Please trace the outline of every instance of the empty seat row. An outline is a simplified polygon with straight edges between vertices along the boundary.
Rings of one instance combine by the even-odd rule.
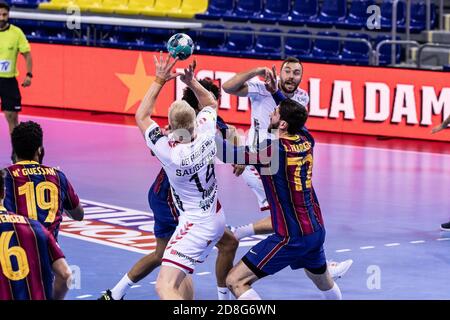
[[[293,25],[297,26],[306,25],[312,27],[333,27],[348,29],[359,29],[368,28],[367,22],[372,13],[366,11],[368,7],[376,4],[375,0],[354,0],[350,1],[344,0],[326,0],[320,5],[319,0],[293,0],[288,0],[266,1],[260,0],[210,0],[208,9],[205,13],[195,16],[200,19],[215,20],[222,19],[226,21],[247,21],[259,23],[273,23],[277,22],[282,25]],[[410,31],[419,32],[426,28],[426,7],[425,0],[412,1]],[[392,14],[393,0],[383,0],[380,6],[380,13],[381,17],[380,26],[382,30],[390,30],[392,26]],[[398,3],[397,24],[400,31],[405,29],[406,6],[404,0]],[[431,27],[436,26],[436,6],[431,4]]]
[[[81,11],[87,11],[99,13],[103,13],[156,16],[166,16],[180,18],[192,18],[197,14],[206,10],[208,5],[208,0],[52,0],[49,2],[43,2],[39,4],[39,9],[52,10],[62,10],[74,5],[80,7]],[[19,0],[23,1],[27,0]]]
[[[277,35],[254,35],[250,33],[252,29],[248,27],[234,27],[233,31],[240,31],[245,33],[202,31],[193,36],[197,51],[202,52],[228,56],[251,57],[255,57],[263,59],[278,59],[282,58],[282,44],[281,37]],[[365,65],[369,64],[369,46],[363,42],[334,40],[329,38],[319,39],[315,39],[309,31],[303,30],[293,30],[288,33],[302,37],[285,37],[284,48],[285,55],[295,56],[308,61],[325,61],[333,63],[341,63]],[[391,39],[389,36],[379,36],[372,40],[367,34],[359,33],[349,33],[344,37],[358,39],[364,39],[371,43],[373,51],[377,44],[383,40]],[[390,45],[381,46],[380,57],[380,64],[388,64],[390,61]],[[339,33],[333,32],[318,32],[317,36],[334,37],[340,37]],[[262,28],[261,32],[279,33],[280,30]],[[400,46],[397,44],[397,62],[400,62]],[[219,29],[223,29],[223,26],[215,26],[211,25],[210,28]]]
[[[254,35],[253,29],[246,27],[236,27],[228,30],[220,25],[206,25],[206,27],[217,31],[190,31],[186,32],[193,38],[196,45],[196,53],[243,57],[254,57],[262,59],[282,59],[282,47],[286,55],[297,56],[303,60],[365,65],[369,64],[368,46],[362,42],[343,41],[331,39],[314,39],[309,31],[303,30],[292,30],[288,34],[302,37],[286,37],[283,45],[279,34],[280,30],[274,29],[261,29],[262,32],[270,32],[271,34]],[[98,25],[96,45],[108,47],[155,51],[164,50],[168,39],[178,30],[133,27]],[[12,19],[12,23],[20,26],[28,37],[30,41],[63,44],[87,44],[87,38],[82,36],[87,25],[82,25],[82,32],[74,32],[67,29],[63,22],[42,22],[34,20],[16,20]],[[345,37],[364,39],[371,42],[372,48],[376,49],[376,44],[385,39],[389,39],[389,36],[382,36],[371,40],[367,34],[359,33],[349,33]],[[387,64],[390,60],[390,45],[382,46],[380,64]],[[340,34],[333,32],[322,32],[317,34],[336,38]],[[396,59],[400,61],[400,47],[398,46]]]

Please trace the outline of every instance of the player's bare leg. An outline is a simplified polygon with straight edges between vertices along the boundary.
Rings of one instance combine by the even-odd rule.
[[[155,251],[145,256],[138,261],[131,269],[128,273],[128,277],[132,282],[137,283],[151,273],[153,270],[161,265],[161,261],[166,247],[169,240],[169,238],[156,238],[156,243],[157,243]]]
[[[230,230],[226,229],[222,237],[216,245],[218,249],[218,253],[216,261],[216,267],[215,271],[216,273],[218,296],[219,300],[230,300],[229,291],[226,285],[226,278],[229,272],[233,267],[234,258],[239,244],[239,242]]]
[[[194,290],[192,277],[190,275],[186,275],[186,276],[179,286],[179,292],[183,299],[184,300],[193,300],[194,298]]]
[[[186,276],[185,272],[177,268],[171,266],[163,265],[160,270],[157,280],[156,285],[156,290],[159,296],[163,300],[182,300],[183,296],[180,290],[180,286],[182,282]]]
[[[261,300],[261,298],[256,291],[252,289],[251,285],[259,279],[241,260],[239,262],[230,272],[227,277],[226,281],[228,287],[236,298],[240,300]]]
[[[322,293],[327,300],[341,300],[342,296],[341,292],[338,286],[334,281],[332,277],[327,268],[325,272],[321,274],[315,274],[305,269],[305,272],[307,275],[313,282],[316,286]]]

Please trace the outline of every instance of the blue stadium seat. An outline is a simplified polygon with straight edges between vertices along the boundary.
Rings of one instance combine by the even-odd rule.
[[[48,42],[51,43],[64,44],[68,44],[72,43],[73,35],[73,31],[68,29],[65,22],[49,21],[42,21],[39,28],[45,31],[47,38]]]
[[[313,49],[311,55],[314,59],[324,61],[330,61],[333,59],[339,58],[340,48],[340,40],[324,39],[316,39],[314,43]],[[340,33],[334,32],[320,32],[316,35],[327,36],[338,37]]]
[[[306,22],[316,18],[319,12],[318,5],[318,0],[295,0],[291,11],[288,17],[282,18],[279,21],[280,24],[287,25],[296,25],[296,26],[305,24]]]
[[[224,48],[226,41],[226,34],[223,32],[218,32],[199,31],[197,34],[195,43],[197,51],[202,52],[213,52],[218,53],[224,50]],[[204,25],[204,28],[216,29],[220,29],[224,30],[225,28],[221,25]]]
[[[341,62],[344,62],[350,64],[365,65],[369,65],[369,49],[367,45],[361,42],[344,41],[341,57]],[[369,35],[360,33],[350,33],[345,36],[349,38],[364,39],[370,41]]]
[[[379,64],[382,65],[387,65],[391,63],[391,49],[392,45],[386,44],[381,47],[379,60]],[[379,36],[375,39],[373,48],[375,50],[379,42],[383,41],[384,40],[390,40],[392,36],[386,35],[382,35],[380,36]],[[401,58],[401,47],[398,43],[396,46],[396,59],[395,63],[399,63]],[[400,37],[397,37],[397,40],[400,40]]]
[[[208,8],[206,12],[202,14],[198,14],[197,13],[196,18],[200,19],[217,20],[221,19],[223,15],[231,15],[234,7],[234,1],[232,0],[210,0]]]
[[[29,41],[32,42],[47,42],[47,34],[45,30],[41,28],[25,27],[23,27],[21,28],[24,33]]]
[[[306,22],[307,26],[318,27],[332,27],[335,23],[342,22],[346,18],[347,14],[347,0],[324,0],[321,7],[319,15],[317,17]]]
[[[426,4],[423,0],[419,2],[415,2],[411,4],[411,11],[410,32],[415,33],[419,33],[426,29]],[[436,8],[435,4],[431,3],[430,8],[430,29],[434,29],[436,25]],[[405,20],[399,24],[399,31],[404,32],[406,28],[406,12],[405,15]]]
[[[231,14],[224,14],[222,19],[229,21],[247,21],[256,16],[261,15],[263,0],[239,0],[236,4],[236,6]]]
[[[226,50],[223,52],[228,55],[237,55],[245,57],[251,56],[253,48],[254,42],[254,38],[253,34],[247,34],[229,33],[228,38],[226,45]],[[244,31],[253,31],[253,29],[246,27],[235,27],[231,30]]]
[[[351,4],[347,18],[340,22],[335,23],[335,27],[346,29],[361,29],[366,26],[369,15],[367,12],[368,7],[375,4],[375,0],[352,0]]]
[[[36,8],[40,5],[38,4],[44,1],[42,0],[11,0],[10,3],[10,5],[14,7],[31,8]]]
[[[264,9],[261,14],[258,15],[250,20],[257,23],[273,23],[279,20],[287,18],[290,10],[290,0],[278,0],[276,1],[267,1]]]
[[[383,4],[382,2],[380,9],[381,13],[381,30],[391,30],[392,28],[392,18],[393,4],[393,0],[383,0]],[[397,27],[403,24],[404,23],[405,15],[405,4],[402,0],[398,3],[397,10]]]
[[[286,56],[294,56],[300,58],[307,58],[310,56],[312,48],[312,42],[311,38],[301,38],[285,37],[285,52]],[[311,35],[311,33],[305,30],[295,31],[297,30],[291,30],[288,34]]]
[[[254,56],[259,58],[270,59],[281,59],[281,37],[274,35],[257,35],[254,50]],[[260,30],[262,32],[281,33],[281,30],[275,29],[264,28]]]

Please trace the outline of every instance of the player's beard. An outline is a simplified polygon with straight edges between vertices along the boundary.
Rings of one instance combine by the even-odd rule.
[[[286,85],[286,81],[281,81],[280,84],[281,88],[285,93],[289,93],[289,94],[293,93],[297,90],[298,84],[297,84],[293,81],[289,84],[292,84],[293,88],[289,90],[290,89],[287,89]]]

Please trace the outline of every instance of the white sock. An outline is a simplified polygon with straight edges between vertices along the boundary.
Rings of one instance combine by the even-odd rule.
[[[218,296],[218,300],[230,300],[230,292],[228,288],[226,287],[217,287]]]
[[[326,291],[322,291],[323,294],[326,300],[342,300],[342,295],[340,289],[336,283],[334,283],[334,286],[330,289]]]
[[[126,293],[131,286],[135,284],[134,282],[129,279],[128,274],[125,274],[123,277],[116,285],[111,291],[112,297],[115,300],[120,300]]]
[[[234,232],[235,237],[239,240],[246,237],[255,235],[253,224],[248,224],[246,225],[240,226],[235,229]]]
[[[261,300],[261,298],[258,294],[254,289],[249,289],[241,295],[238,299],[239,300]]]

